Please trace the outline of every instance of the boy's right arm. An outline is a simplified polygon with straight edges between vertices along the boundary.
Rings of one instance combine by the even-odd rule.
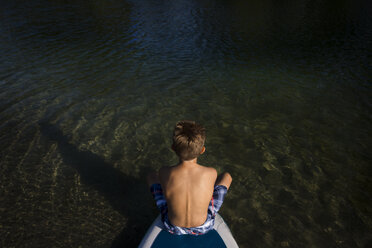
[[[215,184],[215,186],[220,185],[222,185],[225,186],[228,190],[231,184],[232,180],[232,179],[231,175],[227,172],[225,172],[221,174],[217,177]]]

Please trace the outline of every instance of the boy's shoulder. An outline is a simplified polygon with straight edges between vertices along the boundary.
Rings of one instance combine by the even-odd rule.
[[[215,168],[211,167],[204,167],[206,168],[209,179],[209,180],[213,181],[213,183],[216,181],[218,174],[217,170]]]
[[[217,170],[215,168],[206,166],[201,166],[205,171],[209,173],[213,176],[214,174],[217,178]]]

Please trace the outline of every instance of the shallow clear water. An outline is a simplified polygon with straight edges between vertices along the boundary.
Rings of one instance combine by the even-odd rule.
[[[240,247],[368,247],[372,246],[371,168],[371,76],[371,4],[367,1],[251,1],[196,0],[84,1],[0,1],[0,161],[0,247],[136,247],[157,213],[143,178],[148,170],[175,163],[177,159],[170,149],[172,128],[178,120],[193,119],[207,127],[207,151],[199,162],[233,174],[233,183],[221,211]]]

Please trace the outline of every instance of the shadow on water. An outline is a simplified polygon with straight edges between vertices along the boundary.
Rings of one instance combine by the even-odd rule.
[[[111,204],[113,208],[124,216],[127,220],[124,228],[118,236],[112,241],[111,247],[137,247],[142,237],[151,223],[155,216],[151,211],[151,196],[147,188],[144,180],[140,180],[132,176],[126,175],[106,162],[100,157],[88,151],[82,151],[69,142],[68,138],[56,126],[46,123],[39,123],[40,129],[43,135],[50,140],[57,143],[59,151],[62,156],[64,163],[74,168],[80,175],[82,182],[98,191]],[[147,171],[145,167],[140,167],[143,168],[140,173],[142,179]]]

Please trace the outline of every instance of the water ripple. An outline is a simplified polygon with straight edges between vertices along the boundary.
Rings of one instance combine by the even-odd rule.
[[[196,119],[207,127],[207,153],[201,157],[201,163],[214,166],[220,171],[229,170],[235,179],[221,211],[241,247],[336,247],[367,247],[371,242],[370,172],[371,94],[370,75],[371,16],[367,11],[369,3],[302,0],[298,2],[181,0],[99,1],[24,1],[3,3],[0,14],[0,184],[2,205],[0,209],[0,234],[2,245],[22,247],[26,239],[28,245],[63,247],[94,244],[104,247],[122,242],[127,247],[136,247],[154,215],[149,207],[152,203],[141,180],[148,170],[178,161],[170,149],[170,136],[174,123],[181,119]]]

